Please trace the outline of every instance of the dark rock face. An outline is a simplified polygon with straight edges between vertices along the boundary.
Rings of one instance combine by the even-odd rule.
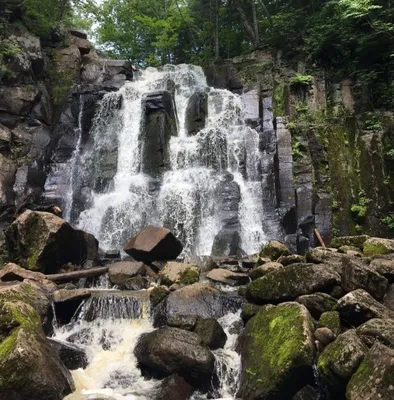
[[[187,381],[196,387],[205,388],[209,387],[211,378],[214,368],[214,358],[212,354],[205,345],[203,345],[200,338],[197,334],[176,328],[163,328],[141,336],[134,351],[138,361],[142,369],[147,371],[154,376],[169,376],[176,373],[183,377]]]
[[[357,334],[366,345],[370,347],[377,341],[381,342],[383,344],[392,348],[394,345],[394,320],[390,319],[384,319],[374,318],[361,325],[357,329]]]
[[[329,292],[334,286],[340,282],[340,276],[330,266],[323,264],[293,264],[286,267],[269,273],[261,278],[254,281],[247,286],[246,296],[249,301],[262,304],[273,303],[277,303],[288,300],[292,300],[302,295],[309,294],[318,291]]]
[[[52,293],[52,298],[54,305],[56,315],[58,322],[62,324],[66,324],[70,322],[74,314],[83,301],[91,296],[91,292],[86,289],[75,289],[71,290],[67,289],[61,289]]]
[[[224,347],[227,337],[223,329],[217,321],[213,318],[209,319],[205,319],[199,318],[196,323],[193,332],[199,335],[201,339],[203,344],[207,345],[211,350]]]
[[[174,259],[180,254],[183,248],[182,244],[178,240],[167,228],[156,227],[152,225],[148,225],[144,230],[132,238],[130,240],[124,247],[124,251],[133,257],[134,259],[148,263],[154,261],[162,261]]]
[[[394,351],[391,349],[377,342],[371,349],[362,362],[356,372],[352,377],[347,386],[346,391],[346,398],[349,400],[363,400],[379,398],[384,399],[389,399],[393,398],[394,374]]]
[[[185,379],[178,375],[174,374],[162,380],[159,387],[153,397],[153,400],[171,399],[172,400],[189,400],[194,390],[193,386],[186,382]]]
[[[10,258],[21,263],[25,267],[32,270],[38,270],[45,273],[54,273],[65,264],[69,262],[77,265],[81,265],[88,260],[96,260],[98,255],[98,242],[92,235],[73,228],[64,220],[50,213],[42,212],[37,212],[28,210],[21,214],[17,219],[9,228],[6,233],[7,242]]]
[[[315,293],[313,294],[301,296],[296,299],[296,303],[297,302],[304,305],[309,311],[314,318],[317,319],[321,316],[322,313],[331,311],[337,304],[337,300],[325,293]]]
[[[196,92],[189,98],[189,102],[186,109],[186,130],[189,135],[194,135],[196,134],[205,127],[205,121],[207,116],[208,100],[207,94],[204,92]]]
[[[157,91],[147,94],[143,99],[143,106],[145,110],[145,121],[144,132],[145,138],[142,153],[142,171],[154,177],[160,176],[162,172],[168,168],[169,164],[169,141],[171,136],[176,136],[176,119],[173,100],[169,91]]]
[[[55,351],[58,356],[63,363],[68,369],[73,370],[80,368],[85,368],[88,364],[87,357],[84,350],[76,345],[62,342],[52,339],[48,339],[51,346]]]
[[[240,339],[240,346],[242,361],[242,366],[238,396],[244,400],[261,399],[290,399],[306,384],[311,380],[311,372],[315,351],[313,339],[313,322],[305,307],[296,303],[286,303],[275,307],[270,306],[264,307],[253,318],[249,320]]]

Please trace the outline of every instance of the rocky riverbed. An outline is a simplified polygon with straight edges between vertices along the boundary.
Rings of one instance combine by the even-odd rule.
[[[73,399],[162,399],[168,396],[178,399],[226,398],[231,399],[393,399],[394,337],[394,240],[361,236],[335,238],[332,248],[315,247],[304,256],[292,254],[282,242],[270,241],[256,254],[241,258],[223,257],[191,257],[177,260],[183,246],[168,229],[150,226],[131,239],[124,249],[129,255],[120,260],[120,252],[100,253],[94,237],[72,227],[65,221],[53,214],[28,210],[17,218],[6,233],[10,262],[0,270],[0,399],[8,399]]]

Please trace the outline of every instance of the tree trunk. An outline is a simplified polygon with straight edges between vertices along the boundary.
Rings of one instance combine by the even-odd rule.
[[[247,17],[244,11],[237,0],[234,0],[234,4],[239,13],[245,29],[250,37],[252,41],[254,47],[255,47],[259,46],[256,40],[255,31],[253,27],[249,22]]]
[[[254,0],[252,0],[252,6],[253,22],[255,37],[255,43],[256,43],[255,47],[258,47],[260,41],[259,40],[258,19],[257,21],[257,18],[256,5]]]
[[[216,15],[215,34],[215,59],[216,61],[219,57],[220,56],[219,51],[219,5],[218,1],[220,0],[216,0]]]

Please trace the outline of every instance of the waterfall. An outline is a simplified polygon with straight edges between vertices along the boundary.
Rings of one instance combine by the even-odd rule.
[[[121,248],[131,236],[149,224],[164,225],[171,229],[184,244],[184,255],[210,255],[216,236],[223,230],[237,231],[240,237],[241,252],[249,254],[257,252],[264,241],[262,195],[258,132],[247,125],[244,118],[245,112],[241,97],[226,90],[210,88],[200,67],[190,65],[164,66],[160,69],[148,68],[140,73],[133,82],[127,82],[118,92],[106,94],[99,104],[90,134],[90,143],[79,157],[74,157],[72,170],[81,174],[75,185],[74,180],[66,199],[74,199],[72,204],[68,203],[66,210],[73,206],[71,221],[97,237],[103,249]],[[168,145],[168,164],[160,176],[153,176],[143,167],[147,157],[143,155],[146,148],[144,99],[146,95],[158,90],[167,90],[173,94],[175,115],[176,132],[171,135]],[[204,126],[192,134],[187,133],[187,112],[191,99],[196,97],[207,98],[207,114]],[[221,193],[226,183],[231,182],[232,188],[239,193],[239,198],[228,191],[230,200],[222,200]],[[79,196],[86,201],[75,201]]]

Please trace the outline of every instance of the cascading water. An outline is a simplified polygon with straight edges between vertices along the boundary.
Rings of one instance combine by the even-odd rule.
[[[165,66],[161,70],[149,68],[139,74],[133,82],[128,82],[118,92],[106,94],[100,104],[90,135],[93,142],[74,162],[80,164],[73,167],[82,177],[73,182],[72,193],[68,198],[75,199],[83,192],[90,191],[89,199],[80,209],[70,213],[72,222],[95,235],[104,249],[121,248],[129,238],[149,223],[169,227],[184,243],[184,255],[210,255],[215,237],[224,227],[217,190],[224,178],[235,182],[240,194],[236,208],[237,215],[232,222],[240,236],[242,251],[248,254],[258,252],[264,239],[261,179],[259,169],[259,134],[247,125],[243,118],[244,108],[240,97],[226,90],[208,88],[202,68],[188,65]],[[171,136],[169,147],[169,166],[159,179],[143,172],[143,150],[145,145],[143,97],[152,91],[167,89],[170,85],[173,89],[177,123],[177,136]],[[207,94],[207,116],[204,127],[193,136],[188,136],[186,125],[187,109],[191,96],[197,93]]]

